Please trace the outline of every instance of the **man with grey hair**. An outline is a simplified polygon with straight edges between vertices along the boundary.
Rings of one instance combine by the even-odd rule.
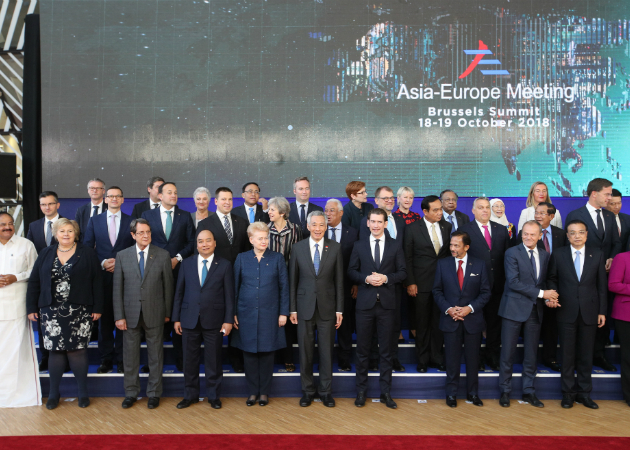
[[[505,275],[504,260],[505,253],[510,247],[510,238],[506,226],[490,221],[491,209],[489,199],[485,197],[479,197],[474,201],[472,210],[475,220],[461,226],[458,230],[468,233],[471,239],[471,243],[468,254],[485,262],[488,269],[488,275],[491,291],[490,301],[484,306],[484,317],[486,321],[486,345],[485,352],[480,359],[480,370],[485,370],[484,361],[494,371],[500,371],[501,331],[501,317],[497,314],[501,300],[506,279]]]
[[[98,215],[106,211],[108,207],[104,200],[106,192],[106,187],[105,182],[98,178],[92,178],[87,185],[88,194],[90,198],[90,202],[79,207],[75,216],[75,221],[79,224],[80,237],[80,241],[83,242],[88,223],[91,217]]]
[[[335,402],[332,396],[332,364],[335,330],[341,326],[344,306],[344,266],[340,244],[326,237],[327,227],[324,211],[313,211],[308,216],[306,223],[311,236],[293,245],[289,263],[290,295],[290,321],[298,326],[301,381],[303,393],[299,406],[308,407],[318,391],[324,406],[335,407]],[[319,361],[319,387],[315,386],[313,378],[313,360],[315,345],[315,333],[317,329]]]
[[[452,189],[445,189],[440,193],[440,197],[443,207],[443,214],[442,221],[450,223],[452,226],[452,232],[457,231],[458,228],[470,222],[469,216],[461,212],[456,210],[458,202],[458,196]]]
[[[338,348],[338,365],[340,371],[351,371],[352,337],[355,319],[354,320],[355,311],[354,307],[358,290],[358,286],[353,284],[350,279],[346,276],[349,264],[350,257],[355,243],[358,239],[358,230],[352,227],[342,225],[341,221],[343,214],[343,204],[337,199],[331,198],[326,203],[324,212],[327,218],[328,229],[327,234],[328,239],[338,242],[341,246],[341,250],[343,261],[344,285],[344,305],[343,316],[345,319],[342,323],[337,332]]]
[[[303,239],[307,239],[310,235],[307,224],[307,218],[310,213],[314,211],[323,211],[323,208],[310,202],[311,188],[310,180],[306,177],[297,177],[293,184],[293,193],[295,194],[296,202],[291,204],[291,208],[289,216],[289,222],[300,225]]]

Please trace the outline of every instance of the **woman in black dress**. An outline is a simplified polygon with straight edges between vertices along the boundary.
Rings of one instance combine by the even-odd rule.
[[[42,330],[44,334],[44,347],[50,351],[49,363],[50,385],[49,396],[46,406],[49,410],[57,407],[60,398],[59,385],[68,361],[78,385],[79,407],[86,408],[90,402],[87,389],[88,357],[88,348],[93,322],[100,319],[103,301],[101,266],[94,250],[79,243],[79,228],[76,222],[61,217],[53,226],[53,233],[59,244],[47,247],[40,253],[32,271],[27,290],[27,311],[31,320],[36,321],[41,314]]]

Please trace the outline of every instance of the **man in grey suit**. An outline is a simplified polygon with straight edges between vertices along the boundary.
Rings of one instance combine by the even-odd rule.
[[[132,406],[140,393],[140,382],[139,377],[141,336],[144,329],[147,345],[149,376],[147,388],[148,408],[153,409],[159,406],[159,399],[162,393],[163,347],[163,325],[170,320],[174,291],[171,260],[169,252],[151,244],[151,227],[146,219],[136,219],[131,222],[131,234],[137,244],[116,254],[114,277],[113,296],[114,314],[117,328],[123,331],[124,384],[125,396],[121,406],[126,409]]]
[[[293,245],[290,258],[290,321],[298,326],[298,340],[300,355],[300,367],[303,396],[300,400],[300,406],[305,407],[310,405],[318,390],[323,404],[328,407],[335,407],[335,402],[332,396],[332,364],[335,333],[341,324],[344,305],[343,278],[343,258],[340,244],[326,237],[327,219],[323,211],[314,211],[307,216],[307,226],[311,236]],[[318,339],[319,365],[319,386],[317,390],[313,381],[313,360],[316,328]]]

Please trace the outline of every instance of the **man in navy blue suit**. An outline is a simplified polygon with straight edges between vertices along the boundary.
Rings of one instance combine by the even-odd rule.
[[[83,242],[86,228],[91,217],[101,214],[107,209],[107,205],[104,200],[105,192],[106,194],[105,182],[98,178],[94,178],[88,182],[87,188],[90,198],[90,202],[79,207],[75,216],[75,221],[78,223],[80,232],[80,241]]]
[[[121,187],[113,186],[107,190],[105,201],[108,207],[105,213],[92,217],[88,223],[84,238],[84,245],[95,249],[103,270],[103,278],[104,298],[103,313],[100,319],[99,328],[98,346],[101,356],[101,364],[97,369],[97,373],[108,373],[112,371],[114,359],[116,359],[118,373],[124,373],[123,358],[122,351],[123,347],[122,332],[116,330],[113,306],[113,277],[115,266],[116,254],[120,251],[133,246],[135,242],[130,231],[131,217],[121,212],[121,207],[124,202],[124,195]]]
[[[268,208],[268,201],[264,198],[260,198],[260,186],[255,182],[247,182],[242,188],[242,196],[244,200],[244,204],[232,209],[232,213],[246,219],[250,224],[259,221],[266,223],[270,222],[268,214],[265,212]],[[258,204],[259,200],[262,204]]]
[[[617,225],[621,242],[621,251],[629,251],[628,242],[630,235],[630,215],[621,212],[622,206],[622,195],[620,191],[616,189],[612,189],[612,195],[605,209],[615,214],[615,221]]]
[[[39,196],[39,200],[40,208],[45,217],[37,220],[29,224],[27,237],[35,246],[38,253],[52,243],[57,243],[52,231],[52,226],[58,219],[63,217],[57,212],[60,205],[57,194],[52,191],[44,191]],[[48,362],[49,352],[44,348],[43,341],[43,334],[41,328],[41,323],[38,317],[37,326],[39,342],[39,349],[42,357],[39,366],[39,371],[44,371],[48,369]]]
[[[368,375],[368,364],[374,327],[378,335],[380,362],[380,374],[379,381],[381,392],[380,401],[389,408],[398,408],[391,396],[392,366],[392,335],[395,329],[397,305],[396,286],[406,278],[405,257],[402,247],[398,241],[384,234],[387,224],[387,212],[379,207],[368,212],[368,217],[371,234],[368,239],[361,239],[356,242],[349,262],[348,275],[353,282],[358,285],[356,308],[357,354],[356,372],[357,396],[354,404],[359,407],[365,406]]]
[[[172,182],[165,182],[159,188],[160,207],[142,213],[142,217],[149,222],[152,232],[152,244],[169,252],[173,271],[173,278],[177,279],[179,264],[185,258],[193,254],[195,241],[195,229],[190,213],[177,207],[178,195],[176,184]],[[182,336],[172,332],[173,326],[167,323],[164,328],[165,338],[172,334],[173,346],[177,354],[176,366],[179,371],[183,371]]]
[[[221,362],[221,355],[223,336],[231,333],[234,316],[234,281],[232,263],[215,255],[216,241],[211,231],[203,229],[196,237],[198,254],[184,260],[177,282],[175,294],[172,320],[176,332],[182,336],[184,352],[185,395],[183,400],[176,406],[179,410],[198,402],[200,394],[199,367],[202,340],[204,343],[204,359],[206,386],[206,396],[213,409],[221,409],[220,390],[223,373]]]
[[[544,304],[543,300],[558,300],[558,293],[554,290],[545,290],[548,265],[550,254],[536,246],[542,235],[542,226],[534,220],[524,223],[522,230],[522,244],[511,248],[505,253],[505,263],[506,282],[499,309],[499,315],[503,318],[502,325],[499,385],[501,393],[500,405],[504,407],[510,406],[510,398],[514,356],[516,352],[518,340],[522,328],[524,339],[524,355],[522,377],[523,392],[522,400],[536,407],[544,407],[543,403],[536,397],[534,385],[537,368],[537,355]]]
[[[467,400],[478,406],[484,406],[478,395],[478,372],[480,345],[485,323],[483,316],[483,306],[489,301],[491,292],[485,263],[467,254],[471,242],[470,235],[461,231],[456,231],[451,235],[450,244],[451,257],[438,260],[432,293],[435,302],[441,312],[439,325],[444,334],[446,370],[447,374],[446,385],[446,404],[451,407],[457,407],[457,393],[460,374],[460,364],[463,344],[465,349]]]
[[[159,208],[160,204],[159,195],[159,188],[165,181],[162,177],[154,176],[149,179],[147,183],[147,190],[149,195],[149,199],[139,203],[135,204],[131,216],[132,220],[142,217],[142,213],[148,210],[152,209]]]
[[[311,186],[309,179],[306,177],[299,177],[295,179],[293,186],[294,187],[293,192],[296,197],[296,202],[290,204],[290,208],[289,221],[295,224],[299,224],[302,230],[302,238],[307,240],[310,236],[307,226],[307,218],[310,213],[314,211],[323,211],[323,208],[310,202]]]

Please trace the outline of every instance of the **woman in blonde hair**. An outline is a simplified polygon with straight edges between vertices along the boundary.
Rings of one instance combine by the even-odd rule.
[[[522,210],[519,220],[517,233],[520,232],[524,223],[531,220],[535,220],[535,210],[538,204],[542,202],[552,203],[548,193],[547,185],[544,182],[538,181],[533,183],[530,189],[526,203],[527,208]],[[562,229],[562,219],[559,211],[558,211],[550,224]]]

